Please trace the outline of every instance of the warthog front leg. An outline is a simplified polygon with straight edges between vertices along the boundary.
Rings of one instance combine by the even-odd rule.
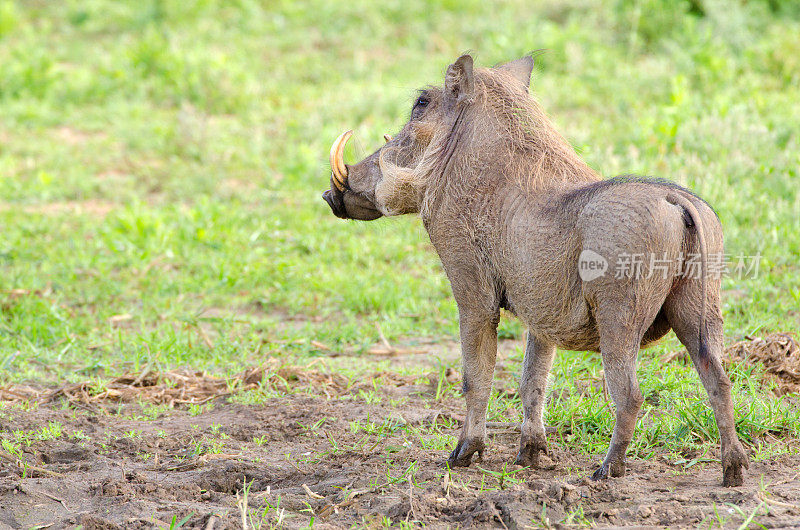
[[[639,347],[638,337],[627,346],[616,340],[603,340],[601,330],[601,352],[606,383],[616,409],[616,419],[608,452],[602,464],[592,475],[593,480],[624,476],[626,472],[626,452],[634,433],[638,414],[643,401],[636,374],[636,359]]]
[[[467,407],[464,425],[457,444],[447,460],[449,467],[467,466],[471,464],[472,455],[477,452],[481,457],[485,447],[486,417],[488,401],[492,386],[497,348],[497,326],[500,312],[486,315],[475,315],[462,312],[460,316],[460,328],[462,352],[463,389]]]
[[[547,379],[551,369],[556,349],[554,345],[537,339],[529,331],[525,352],[520,385],[520,393],[523,409],[523,420],[521,431],[520,449],[515,461],[516,465],[537,467],[539,463],[539,453],[547,453],[544,421],[543,416]]]

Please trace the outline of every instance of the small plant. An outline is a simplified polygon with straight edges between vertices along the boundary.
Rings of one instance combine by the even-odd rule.
[[[21,460],[23,455],[20,442],[16,442],[3,438],[0,442],[2,445],[2,449],[8,453],[16,457]]]
[[[561,525],[574,526],[587,527],[587,528],[592,526],[592,521],[586,517],[583,505],[579,503],[578,507],[571,510],[567,513],[560,523]]]
[[[41,427],[36,433],[35,438],[41,441],[45,441],[53,439],[58,438],[62,435],[62,427],[60,422],[53,421],[49,421],[47,427]]]
[[[532,520],[532,526],[536,527],[548,529],[552,528],[551,523],[547,514],[547,503],[543,501],[540,515],[537,518]]]
[[[205,404],[195,404],[193,403],[188,405],[188,412],[190,416],[197,416],[205,412],[209,412],[213,410],[214,406],[213,402],[209,402]]]
[[[173,515],[170,523],[169,530],[176,530],[180,528],[189,521],[194,514],[194,512],[192,512],[179,521],[177,519],[177,515]]]
[[[507,468],[508,464],[503,464],[503,465],[500,471],[494,471],[478,467],[478,468],[482,473],[487,474],[493,477],[497,480],[497,488],[501,490],[505,489],[510,484],[515,485],[521,483],[523,479],[518,479],[515,475],[526,468],[519,468],[509,471]]]

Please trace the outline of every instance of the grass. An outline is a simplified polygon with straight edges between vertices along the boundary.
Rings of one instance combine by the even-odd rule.
[[[773,330],[800,332],[800,62],[800,10],[789,0],[739,2],[643,0],[544,2],[361,1],[113,2],[94,0],[62,3],[0,1],[0,382],[94,380],[98,386],[120,372],[190,367],[229,375],[271,356],[306,365],[316,359],[352,378],[383,369],[422,376],[421,369],[359,355],[385,336],[391,343],[457,340],[457,313],[446,279],[417,218],[344,223],[333,217],[319,196],[329,181],[326,154],[330,142],[342,129],[355,128],[357,141],[349,159],[364,156],[404,123],[416,87],[440,82],[445,66],[463,50],[473,50],[480,64],[489,65],[547,47],[535,70],[532,89],[579,152],[606,176],[631,172],[662,176],[689,186],[713,204],[722,219],[729,255],[762,255],[759,277],[723,281],[726,339]],[[676,361],[664,366],[658,359],[681,346],[673,337],[642,354],[639,373],[646,402],[631,452],[646,459],[656,451],[701,455],[718,434],[692,366]],[[601,390],[598,355],[565,352],[556,361],[547,418],[568,448],[599,454],[606,449],[613,418]],[[797,438],[800,412],[757,383],[752,367],[733,367],[739,435],[763,452],[765,433]],[[491,421],[517,421],[520,407],[514,394],[495,392],[490,408]],[[454,442],[446,434],[408,431],[408,440],[438,450]],[[235,398],[242,403],[257,403],[292,391],[290,382]],[[456,363],[444,361],[438,367],[435,401],[459,392],[442,374]],[[520,339],[524,328],[504,316],[500,337]],[[367,421],[352,427],[375,435],[398,426]],[[377,392],[365,391],[351,398],[373,404],[387,400]],[[352,357],[331,357],[319,346],[356,353]]]

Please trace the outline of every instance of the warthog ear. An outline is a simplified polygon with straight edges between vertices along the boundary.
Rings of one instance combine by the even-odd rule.
[[[471,97],[474,88],[473,71],[473,59],[470,55],[466,54],[460,57],[452,64],[448,68],[445,77],[445,99],[449,107],[467,98]]]
[[[527,88],[529,88],[532,71],[534,66],[534,55],[529,55],[519,59],[496,66],[495,69],[510,74],[520,82]]]

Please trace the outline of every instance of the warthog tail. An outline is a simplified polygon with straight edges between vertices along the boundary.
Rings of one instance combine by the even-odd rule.
[[[690,198],[691,194],[684,195],[678,192],[671,192],[666,196],[666,200],[670,203],[679,206],[683,208],[685,213],[685,220],[687,227],[693,227],[697,238],[700,255],[701,275],[701,290],[702,294],[700,323],[698,335],[698,357],[702,359],[706,357],[708,352],[706,329],[707,285],[707,260],[706,243],[701,216]]]

